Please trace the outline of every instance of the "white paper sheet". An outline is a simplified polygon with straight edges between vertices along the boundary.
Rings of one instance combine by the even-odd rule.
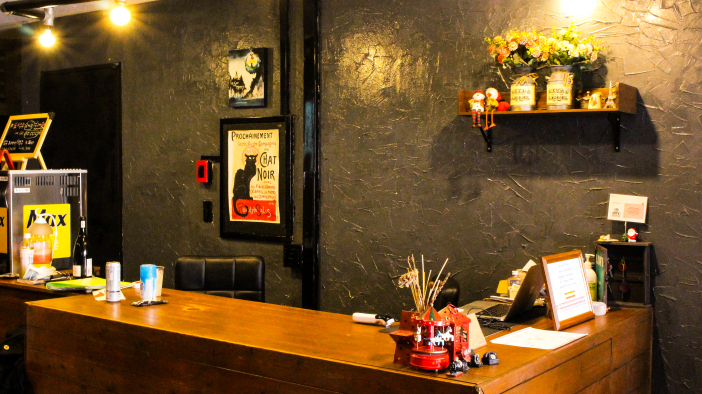
[[[492,343],[512,346],[534,348],[548,350],[556,349],[587,335],[588,334],[581,334],[565,332],[542,330],[529,327],[490,341]]]

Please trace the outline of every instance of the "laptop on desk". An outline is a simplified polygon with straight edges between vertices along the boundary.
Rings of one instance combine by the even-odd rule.
[[[461,307],[465,314],[475,313],[478,318],[485,319],[491,319],[499,321],[508,322],[521,314],[530,310],[533,306],[544,284],[543,272],[537,265],[529,269],[526,276],[513,301],[511,302],[487,301],[475,301]]]

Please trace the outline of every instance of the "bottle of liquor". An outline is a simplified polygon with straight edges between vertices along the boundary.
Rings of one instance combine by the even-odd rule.
[[[80,218],[81,227],[73,248],[73,276],[76,278],[86,278],[92,276],[92,260],[89,249],[88,241],[86,233],[86,218],[82,216]]]

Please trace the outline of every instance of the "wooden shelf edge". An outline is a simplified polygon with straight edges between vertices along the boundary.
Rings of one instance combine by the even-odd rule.
[[[623,113],[623,111],[616,109],[582,109],[560,110],[556,110],[538,109],[540,110],[528,111],[495,111],[494,113],[495,117],[501,116],[526,115],[552,115],[561,114],[559,115],[576,113],[581,114],[591,114],[614,113]],[[469,112],[460,111],[458,115],[465,116],[469,116],[473,113]]]
[[[515,116],[521,115],[525,116],[562,115],[572,114],[587,115],[607,114],[608,119],[612,130],[612,136],[615,153],[620,151],[620,126],[622,113],[631,114],[636,114],[637,110],[637,104],[638,90],[634,87],[621,83],[617,83],[617,97],[614,99],[616,108],[600,109],[590,109],[550,110],[546,110],[546,91],[536,91],[537,110],[531,111],[508,111],[494,112],[494,116],[501,117],[506,115]],[[467,116],[472,115],[469,102],[474,92],[466,90],[458,90],[458,116]],[[584,93],[600,93],[604,101],[609,94],[609,88],[598,88],[575,91],[575,97]],[[492,152],[492,129],[480,127],[481,134],[486,143],[488,152]],[[500,92],[503,100],[510,102],[510,92]]]
[[[541,108],[534,111],[509,111],[495,112],[495,116],[510,115],[541,115],[560,114],[575,113],[586,114],[609,113],[616,113],[637,114],[637,103],[638,89],[626,84],[618,83],[618,97],[614,100],[618,108],[612,109],[588,109],[552,110],[550,111],[546,109],[546,91],[537,91],[537,106]],[[458,90],[458,115],[463,116],[471,115],[469,101],[475,91],[463,90]],[[609,93],[609,88],[595,88],[593,89],[584,89],[575,92],[575,96],[588,92],[593,93],[597,92],[601,93],[604,102]],[[510,92],[499,92],[505,101],[509,101],[510,96]]]

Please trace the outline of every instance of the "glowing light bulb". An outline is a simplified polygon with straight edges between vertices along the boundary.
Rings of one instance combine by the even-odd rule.
[[[45,47],[49,47],[53,46],[55,42],[55,38],[51,32],[50,28],[47,27],[44,33],[39,37],[39,43]]]
[[[567,14],[573,16],[586,15],[590,15],[594,10],[597,4],[597,0],[561,0],[563,10]]]
[[[129,21],[131,17],[129,10],[125,6],[124,2],[118,2],[118,6],[114,8],[111,12],[110,17],[113,23],[119,26],[126,25]]]

